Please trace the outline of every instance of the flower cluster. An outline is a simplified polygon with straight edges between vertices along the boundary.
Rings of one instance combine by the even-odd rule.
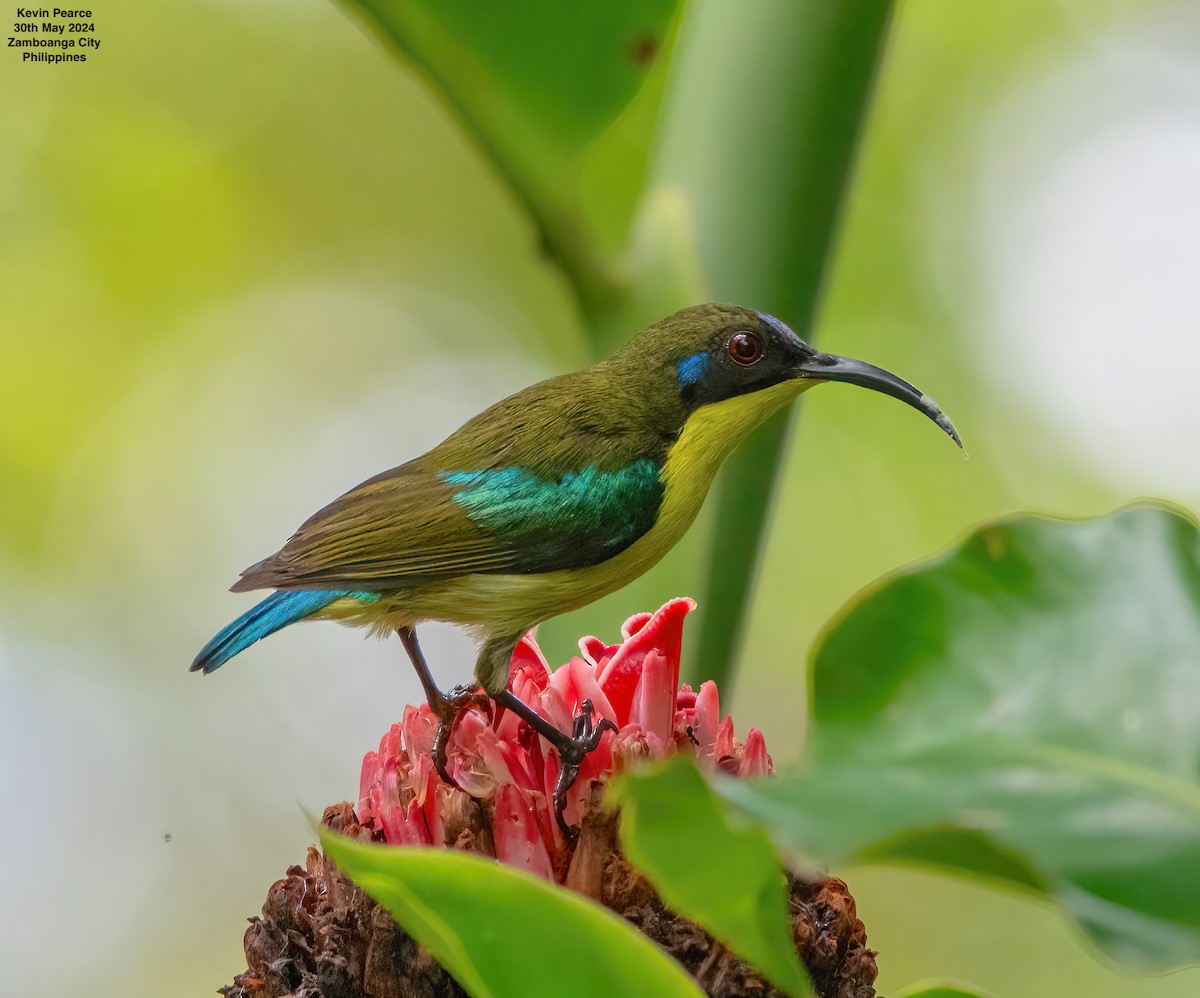
[[[516,716],[493,705],[465,709],[456,723],[448,744],[448,768],[458,787],[441,782],[431,756],[438,720],[424,704],[407,707],[401,720],[384,735],[377,752],[368,752],[362,763],[358,820],[367,829],[391,844],[461,846],[465,814],[479,802],[492,853],[502,861],[551,879],[563,879],[567,847],[549,802],[560,769],[556,751]],[[511,660],[508,685],[515,695],[568,734],[584,700],[591,700],[597,716],[611,720],[618,730],[605,732],[597,748],[584,759],[563,815],[570,824],[580,824],[597,799],[596,786],[635,760],[660,758],[682,750],[733,775],[754,776],[770,773],[771,763],[761,731],[751,728],[743,742],[736,741],[731,717],[721,718],[716,683],[704,682],[697,691],[678,683],[683,619],[695,605],[690,599],[674,599],[653,614],[639,613],[625,622],[622,643],[611,646],[592,636],[580,640],[581,655],[551,671],[531,632],[518,643]]]

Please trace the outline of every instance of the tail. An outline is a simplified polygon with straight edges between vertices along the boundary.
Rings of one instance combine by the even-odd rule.
[[[293,623],[300,621],[339,600],[350,597],[372,602],[379,600],[378,594],[343,591],[316,590],[276,591],[221,630],[203,647],[188,670],[210,673],[257,641]]]

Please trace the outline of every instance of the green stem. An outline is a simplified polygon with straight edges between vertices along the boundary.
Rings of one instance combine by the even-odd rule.
[[[775,0],[738,5],[709,0],[694,4],[680,40],[681,65],[668,96],[668,118],[657,170],[657,181],[684,187],[694,206],[703,262],[713,297],[755,307],[779,316],[803,335],[809,335],[832,257],[836,230],[891,13],[891,0]],[[779,461],[787,434],[788,416],[781,413],[738,450],[718,479],[709,577],[703,593],[700,640],[690,646],[701,651],[700,673],[728,689],[769,517]]]

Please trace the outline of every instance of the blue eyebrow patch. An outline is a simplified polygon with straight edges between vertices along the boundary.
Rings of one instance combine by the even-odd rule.
[[[795,335],[791,329],[784,323],[780,320],[766,313],[758,312],[758,316],[777,334],[786,338],[791,337]]]
[[[703,378],[708,366],[708,356],[706,352],[701,352],[686,358],[678,363],[677,370],[678,381],[681,386],[693,386]]]

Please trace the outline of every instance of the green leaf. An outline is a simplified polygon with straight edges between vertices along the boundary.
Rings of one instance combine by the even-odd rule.
[[[499,3],[492,0],[344,0],[426,75],[524,203],[559,263],[563,265],[586,307],[606,295],[606,279],[578,213],[580,175],[585,153],[638,92],[669,39],[679,0],[609,0],[602,4],[565,4],[557,0],[524,0],[520,3]]]
[[[621,806],[620,830],[622,846],[627,856],[653,883],[671,908],[708,929],[712,934],[790,995],[812,995],[807,975],[797,960],[790,930],[786,881],[778,854],[764,830],[733,815],[702,777],[693,760],[678,756],[654,770],[624,775],[611,793]]]
[[[991,998],[986,993],[949,982],[926,981],[911,985],[894,994],[893,998]]]
[[[321,846],[345,873],[393,915],[475,998],[572,995],[576,998],[608,998],[616,993],[693,998],[703,994],[692,979],[666,954],[620,917],[581,896],[523,872],[480,857],[453,851],[363,844],[321,829]]]
[[[888,579],[862,594],[823,637],[813,664],[815,754],[806,772],[752,783],[722,780],[718,791],[748,813],[765,819],[780,846],[831,863],[872,860],[913,862],[961,871],[1041,893],[1065,907],[1110,957],[1159,969],[1200,959],[1200,786],[1200,540],[1193,522],[1165,509],[1142,506],[1079,524],[1025,517],[983,528],[946,557]]]

